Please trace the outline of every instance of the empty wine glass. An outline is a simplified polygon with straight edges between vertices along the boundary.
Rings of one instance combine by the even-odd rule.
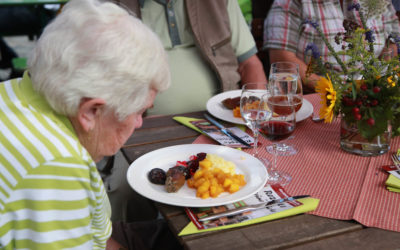
[[[296,124],[295,119],[295,104],[293,101],[293,96],[289,95],[280,95],[278,99],[276,94],[275,96],[269,92],[262,96],[259,107],[259,112],[272,112],[272,116],[261,116],[265,120],[260,120],[258,124],[260,133],[273,143],[271,147],[273,149],[272,153],[274,158],[271,166],[268,170],[269,176],[268,183],[272,185],[275,184],[279,184],[283,186],[287,184],[291,181],[291,176],[288,174],[281,171],[277,170],[277,158],[278,154],[277,149],[277,142],[286,139],[294,132]]]
[[[259,117],[258,112],[259,112],[258,107],[262,96],[267,93],[266,84],[252,83],[248,83],[243,85],[241,94],[240,103],[240,109],[241,115],[245,122],[248,128],[252,129],[254,140],[254,151],[253,156],[258,157],[258,138],[259,134],[258,127],[258,121]]]
[[[291,62],[276,62],[271,65],[268,89],[275,97],[277,99],[281,98],[280,95],[286,95],[290,94],[295,108],[295,112],[299,111],[302,105],[303,99],[302,85],[299,76],[299,65],[295,63]],[[277,153],[282,156],[293,155],[297,153],[296,147],[291,144],[283,142],[276,144],[275,150],[271,147],[267,147],[267,151],[271,153]]]

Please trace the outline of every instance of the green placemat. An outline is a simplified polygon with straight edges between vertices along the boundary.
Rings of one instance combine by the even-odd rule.
[[[212,228],[200,230],[191,222],[177,235],[181,236],[198,233],[213,231],[221,230],[231,228],[239,227],[258,223],[268,221],[274,220],[295,215],[304,213],[312,211],[316,209],[319,203],[319,199],[311,198],[307,198],[303,199],[298,200],[303,203],[303,205],[286,210],[266,216],[250,220],[235,224]]]
[[[390,174],[385,184],[388,186],[392,187],[390,188],[395,188],[400,189],[400,179],[397,178],[391,174]]]

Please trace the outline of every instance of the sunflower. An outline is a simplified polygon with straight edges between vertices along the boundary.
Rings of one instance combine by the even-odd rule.
[[[387,81],[391,87],[395,87],[396,85],[396,84],[393,80],[393,76],[391,76],[387,78]]]
[[[331,80],[327,74],[327,78],[321,77],[318,81],[316,86],[315,89],[317,93],[320,93],[322,106],[319,113],[320,117],[324,119],[326,123],[331,122],[333,118],[333,109],[335,105],[336,101],[336,92],[333,87]]]

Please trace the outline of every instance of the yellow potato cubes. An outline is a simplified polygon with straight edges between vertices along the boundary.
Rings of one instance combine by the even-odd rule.
[[[227,192],[232,193],[237,192],[240,188],[246,184],[246,182],[243,175],[235,173],[235,167],[234,163],[225,160],[221,157],[215,155],[207,154],[207,158],[199,162],[199,168],[196,172],[191,179],[187,180],[187,183],[190,188],[196,189],[196,196],[201,198],[206,199],[210,197],[215,198],[219,196],[223,192]]]

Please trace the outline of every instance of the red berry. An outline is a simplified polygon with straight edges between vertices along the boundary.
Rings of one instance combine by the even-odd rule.
[[[360,86],[360,89],[364,91],[368,90],[367,89],[367,86],[368,85],[364,84]]]
[[[376,86],[373,88],[373,92],[375,93],[379,93],[380,91],[380,87]]]
[[[375,120],[372,118],[371,118],[367,119],[367,121],[368,125],[373,126],[375,124]]]
[[[347,106],[349,106],[349,98],[345,96],[344,98],[343,96],[343,104]]]
[[[358,114],[360,111],[361,110],[357,107],[356,107],[352,108],[353,115],[354,114]]]
[[[357,100],[356,104],[358,105],[356,106],[361,106],[363,104],[362,100]]]
[[[357,113],[358,114],[354,114],[354,115],[355,120],[359,121],[357,120],[361,120],[362,117],[361,114]]]
[[[378,101],[375,99],[371,101],[371,105],[374,106],[378,105]]]

